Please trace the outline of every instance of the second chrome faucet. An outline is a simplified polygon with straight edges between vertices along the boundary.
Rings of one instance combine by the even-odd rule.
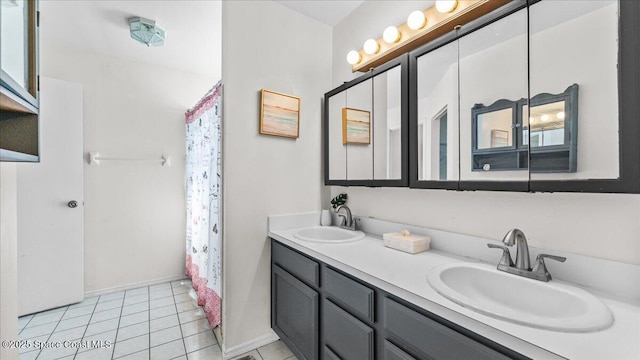
[[[337,216],[342,219],[340,224],[338,226],[345,229],[352,230],[356,230],[356,221],[353,219],[352,214],[348,206],[344,205],[341,205],[337,207],[336,212]],[[346,210],[344,215],[339,212],[342,209]]]
[[[528,245],[526,237],[522,231],[518,229],[511,229],[504,237],[502,241],[506,246],[502,246],[489,243],[487,246],[491,248],[503,249],[503,255],[497,267],[498,270],[525,277],[547,282],[552,278],[545,265],[544,259],[547,258],[562,262],[566,261],[565,257],[556,256],[545,254],[541,254],[536,257],[536,263],[532,269],[530,265],[530,261]],[[516,259],[515,263],[512,261],[509,249],[509,247],[516,245]]]

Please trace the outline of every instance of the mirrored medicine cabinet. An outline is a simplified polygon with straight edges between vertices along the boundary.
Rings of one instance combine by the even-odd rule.
[[[349,186],[409,186],[413,188],[467,190],[640,193],[640,101],[640,41],[636,36],[640,31],[640,2],[609,0],[560,1],[541,0],[537,1],[514,1],[338,88],[325,95],[324,140],[325,184]]]
[[[408,186],[408,92],[408,56],[404,55],[372,71],[325,94],[324,113],[325,185],[357,186]]]

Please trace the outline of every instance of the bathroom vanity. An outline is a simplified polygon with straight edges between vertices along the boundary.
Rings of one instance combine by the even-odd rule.
[[[300,357],[317,360],[319,347],[322,359],[404,359],[429,358],[440,359],[449,358],[474,359],[528,359],[523,356],[475,333],[469,331],[426,310],[415,306],[358,278],[350,276],[340,270],[287,246],[276,240],[272,240],[272,320],[274,329]]]
[[[606,305],[615,320],[596,331],[556,331],[523,325],[486,315],[452,301],[440,294],[427,282],[427,274],[435,268],[448,264],[465,263],[496,266],[499,255],[484,245],[493,241],[431,229],[419,228],[367,218],[360,219],[358,227],[367,234],[363,239],[342,243],[326,243],[301,240],[295,236],[299,229],[318,226],[319,212],[287,216],[269,217],[269,233],[272,251],[272,328],[300,359],[563,359],[635,359],[640,353],[640,303],[636,289],[629,287],[624,290],[624,281],[611,281],[608,290],[596,278],[586,289]],[[597,266],[604,276],[618,273],[620,279],[640,278],[639,267],[564,253],[569,259],[567,264],[553,264],[549,266],[557,284],[564,283],[581,288],[573,283],[589,273],[582,268]],[[413,232],[426,234],[432,237],[432,250],[414,255],[384,247],[380,234],[407,227]],[[532,255],[541,252],[532,248]],[[506,286],[502,291],[511,291]]]

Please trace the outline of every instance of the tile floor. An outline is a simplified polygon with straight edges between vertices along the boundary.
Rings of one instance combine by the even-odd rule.
[[[20,350],[20,360],[84,360],[108,360],[112,359],[131,360],[217,360],[222,359],[220,348],[202,310],[195,302],[196,295],[189,280],[183,280],[102,295],[85,299],[80,303],[74,304],[19,318],[19,340],[30,340],[31,347]],[[290,351],[280,340],[236,357],[240,359],[251,354],[256,360],[274,360],[295,359]],[[58,348],[36,349],[35,342],[50,344],[63,344]]]

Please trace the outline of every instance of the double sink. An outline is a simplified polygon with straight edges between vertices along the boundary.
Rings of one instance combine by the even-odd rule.
[[[608,328],[613,322],[613,317],[609,308],[599,299],[585,290],[557,280],[545,282],[524,277],[497,270],[495,266],[483,263],[461,262],[453,262],[432,267],[426,275],[426,282],[441,295],[459,305],[479,313],[518,324],[541,329],[566,332],[588,332]],[[338,244],[360,241],[367,236],[361,231],[353,231],[334,226],[315,226],[297,230],[293,235],[297,240],[326,244]]]

